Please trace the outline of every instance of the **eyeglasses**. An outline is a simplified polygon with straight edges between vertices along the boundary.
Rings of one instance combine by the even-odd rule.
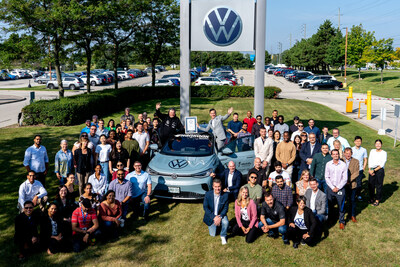
[[[305,127],[302,125],[298,125],[298,127]]]
[[[307,135],[301,135],[301,137],[307,137]]]
[[[124,173],[119,174],[121,173],[116,174],[119,176],[124,176]]]
[[[24,207],[24,209],[33,209],[33,207],[31,206],[27,207]]]
[[[256,176],[250,176],[250,178],[256,179],[258,177]]]
[[[119,167],[124,165],[123,164],[118,164],[115,166]]]

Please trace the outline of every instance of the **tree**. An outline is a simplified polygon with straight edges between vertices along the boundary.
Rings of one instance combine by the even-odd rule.
[[[364,30],[361,24],[357,26],[352,26],[348,35],[347,57],[349,65],[354,65],[358,68],[359,72],[359,79],[361,79],[361,73],[360,68],[366,64],[362,60],[363,54],[366,49],[364,48],[371,46],[374,39],[375,41],[374,32],[368,32]]]
[[[54,0],[3,0],[0,9],[0,18],[10,25],[9,30],[12,31],[19,31],[23,30],[27,31],[31,31],[33,35],[40,35],[40,37],[44,39],[49,38],[52,45],[53,46],[51,51],[54,58],[56,73],[59,89],[59,96],[64,98],[64,91],[62,84],[60,66],[60,55],[62,51],[62,47],[65,41],[65,33],[71,22],[69,14],[70,1]]]
[[[265,65],[269,64],[271,61],[271,55],[267,52],[269,51],[265,50]]]
[[[179,3],[175,0],[159,0],[155,1],[149,0],[142,0],[141,3],[143,6],[143,12],[142,17],[138,26],[138,30],[135,35],[133,42],[137,56],[140,59],[152,67],[152,85],[155,86],[155,67],[162,54],[168,52],[171,47],[177,47],[179,39]]]
[[[332,26],[332,23],[327,19],[319,28],[316,34],[311,37],[312,51],[311,51],[313,59],[316,65],[329,73],[329,65],[326,60],[327,56],[327,51],[330,44],[334,38],[335,34],[335,30]]]
[[[393,49],[393,40],[394,39],[391,38],[387,39],[382,39],[373,41],[371,46],[366,47],[363,53],[363,55],[360,61],[360,62],[364,63],[368,62],[375,63],[377,67],[381,67],[381,84],[383,84],[383,70],[385,66],[388,61],[392,61],[395,57],[395,55]]]
[[[342,67],[345,63],[345,39],[342,34],[340,30],[337,30],[335,35],[328,47],[326,54],[326,60],[325,60],[330,66],[337,67]]]

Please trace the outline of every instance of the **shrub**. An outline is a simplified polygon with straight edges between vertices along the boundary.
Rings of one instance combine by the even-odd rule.
[[[125,87],[117,90],[113,89],[109,89],[88,94],[87,93],[60,99],[50,100],[41,100],[33,103],[23,108],[24,117],[23,121],[25,125],[45,124],[51,126],[57,126],[79,124],[83,122],[93,114],[104,116],[122,109],[127,106],[140,102],[156,98],[159,99],[179,97],[180,90],[179,87]],[[254,88],[249,86],[192,86],[191,91],[192,97],[254,97]],[[276,98],[282,89],[275,87],[265,87],[265,98]]]

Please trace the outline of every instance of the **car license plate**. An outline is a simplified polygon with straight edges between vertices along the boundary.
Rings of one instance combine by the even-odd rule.
[[[168,192],[171,193],[180,193],[180,188],[178,187],[168,187]]]

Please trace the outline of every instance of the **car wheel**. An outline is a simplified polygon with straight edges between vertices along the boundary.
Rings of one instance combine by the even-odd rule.
[[[42,81],[40,80],[37,81],[38,84],[42,84]]]
[[[50,89],[55,89],[55,86],[53,84],[49,84],[48,87]]]
[[[71,90],[75,90],[76,88],[76,86],[72,84],[69,86],[70,91]]]
[[[318,86],[313,86],[312,89],[314,90],[318,90]]]
[[[339,90],[339,86],[334,86],[334,90]]]
[[[308,83],[304,83],[303,86],[303,88],[308,88],[306,87],[310,84]]]
[[[93,80],[90,84],[93,86],[96,86],[96,82],[94,81]]]

